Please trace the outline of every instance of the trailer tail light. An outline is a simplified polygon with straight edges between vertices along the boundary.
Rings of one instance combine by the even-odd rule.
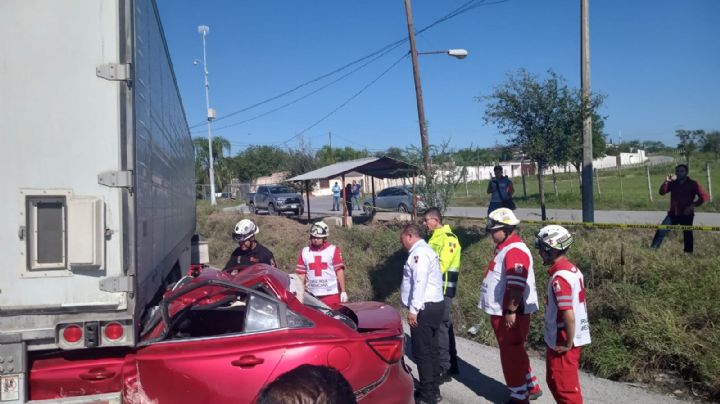
[[[397,362],[404,356],[404,335],[394,337],[370,340],[367,343],[380,358],[387,363],[392,364]]]
[[[76,324],[71,324],[64,327],[60,333],[64,342],[71,345],[78,344],[82,340],[83,334],[83,328]]]
[[[87,348],[118,346],[132,346],[134,343],[134,338],[131,326],[132,322],[129,320],[111,320],[109,321],[88,321],[81,323],[73,323],[61,324],[57,325],[56,342],[61,349],[68,350]]]
[[[108,323],[104,328],[103,333],[103,337],[108,339],[112,341],[116,341],[121,339],[124,335],[124,329],[121,324],[116,322]]]

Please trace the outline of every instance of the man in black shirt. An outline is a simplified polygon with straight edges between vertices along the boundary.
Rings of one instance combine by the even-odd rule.
[[[262,263],[277,267],[273,254],[270,250],[263,246],[255,239],[255,235],[259,233],[259,227],[249,219],[243,219],[237,223],[232,234],[233,239],[238,242],[239,247],[234,250],[231,255],[223,270],[235,274],[245,267],[258,263]]]

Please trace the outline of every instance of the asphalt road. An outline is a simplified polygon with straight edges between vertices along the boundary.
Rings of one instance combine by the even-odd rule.
[[[497,349],[463,338],[456,338],[459,360],[460,374],[441,386],[442,403],[455,404],[478,403],[502,403],[509,398],[509,391],[505,386],[499,359],[499,353]],[[581,372],[580,379],[584,402],[588,404],[612,403],[657,404],[685,403],[672,396],[660,394],[632,385],[613,381],[597,377]],[[545,361],[531,357],[531,366],[540,383],[544,393],[540,398],[532,403],[545,404],[555,403],[545,381]],[[410,353],[406,357],[406,362],[413,370],[413,376],[417,378],[417,370]],[[409,340],[409,332],[406,325],[406,340]],[[406,352],[410,352],[409,343],[406,343]]]
[[[660,224],[666,213],[662,211],[615,211],[595,210],[595,221],[599,223],[651,224]],[[328,196],[310,197],[310,209],[312,217],[340,216],[343,212],[335,212],[330,210],[332,206],[332,197]],[[487,217],[487,207],[449,207],[446,212],[446,216],[453,216],[477,218]],[[573,221],[582,221],[582,210],[564,209],[546,209],[549,220]],[[696,212],[694,225],[720,226],[720,213]],[[541,220],[540,209],[518,208],[515,212],[520,220]],[[361,211],[355,210],[353,216],[363,216]]]

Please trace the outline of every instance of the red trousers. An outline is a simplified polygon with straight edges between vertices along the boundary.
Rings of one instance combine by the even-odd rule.
[[[534,393],[540,390],[539,386],[536,382],[537,379],[532,375],[529,360],[525,347],[526,340],[529,332],[530,320],[530,315],[516,315],[516,322],[512,328],[508,328],[505,324],[504,316],[491,316],[491,323],[499,346],[501,363],[506,384],[511,392],[511,401],[521,403],[527,403],[530,390]]]
[[[557,403],[564,404],[581,404],[583,402],[578,373],[579,365],[579,360],[581,352],[581,347],[573,347],[570,351],[561,354],[547,347],[546,353],[547,383],[552,394]]]
[[[340,304],[340,295],[338,292],[337,294],[327,295],[318,297],[321,301],[333,309],[337,308]]]

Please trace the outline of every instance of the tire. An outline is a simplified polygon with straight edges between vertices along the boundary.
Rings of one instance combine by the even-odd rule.
[[[297,209],[293,211],[293,214],[297,216],[298,216],[302,215],[302,211],[301,209]]]
[[[268,213],[269,215],[274,216],[278,215],[278,213],[275,208],[273,204],[268,204]]]
[[[372,215],[373,211],[372,207],[370,203],[366,203],[364,204],[363,205],[363,211],[365,214],[366,215]]]
[[[248,204],[249,210],[251,214],[257,214],[257,210],[254,203],[253,204],[252,202]]]
[[[406,205],[402,203],[398,206],[397,210],[398,212],[403,213],[407,213],[408,211],[408,209]]]

